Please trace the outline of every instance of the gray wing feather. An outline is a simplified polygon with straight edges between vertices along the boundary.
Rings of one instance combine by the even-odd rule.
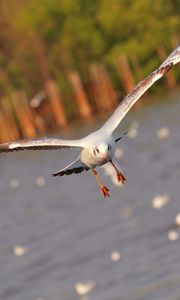
[[[66,148],[75,147],[81,147],[81,143],[80,140],[64,140],[52,138],[43,138],[39,139],[32,139],[22,140],[14,142],[4,143],[5,144],[0,144],[0,152],[10,152],[22,150],[49,150]]]
[[[89,169],[89,167],[82,163],[80,159],[78,158],[77,160],[73,162],[69,165],[63,169],[51,175],[56,176],[70,175],[74,173],[75,174],[76,174],[80,173],[84,171],[88,171]]]
[[[135,87],[122,101],[112,115],[105,123],[101,128],[103,130],[107,131],[108,133],[112,133],[116,128],[127,113],[130,109],[136,102],[145,92],[147,90],[152,86],[154,82],[155,82],[168,72],[171,68],[174,65],[180,62],[180,44],[168,57],[160,66],[160,67],[153,72],[138,84]]]

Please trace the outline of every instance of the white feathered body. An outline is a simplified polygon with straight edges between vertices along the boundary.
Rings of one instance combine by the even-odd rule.
[[[94,154],[94,151],[93,151],[96,145],[107,144],[105,145],[110,145],[110,148],[108,158],[111,159],[113,158],[115,150],[115,139],[113,135],[108,133],[105,130],[102,135],[102,130],[97,130],[84,138],[83,140],[82,138],[82,143],[83,147],[81,152],[80,154],[80,158],[82,162],[90,168],[92,168],[96,166],[100,166],[106,163],[107,163],[107,158],[103,158]]]

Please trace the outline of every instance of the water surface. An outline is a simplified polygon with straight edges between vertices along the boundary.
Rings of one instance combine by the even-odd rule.
[[[72,300],[79,299],[74,287],[77,282],[94,282],[95,288],[86,296],[91,300],[137,300],[144,299],[149,300],[180,299],[180,249],[179,230],[175,223],[175,217],[180,211],[180,100],[178,95],[169,97],[168,101],[153,104],[130,113],[118,130],[117,135],[130,125],[135,119],[138,123],[137,136],[132,139],[127,137],[120,141],[120,145],[123,155],[118,162],[127,178],[127,182],[123,188],[115,185],[102,169],[100,173],[101,177],[106,186],[110,187],[111,197],[106,200],[102,198],[96,181],[89,171],[83,174],[60,178],[54,178],[49,175],[74,160],[78,154],[73,151],[27,152],[0,155],[0,162],[0,278],[0,300],[32,300],[36,299],[53,300]],[[152,205],[153,198],[158,195],[165,195],[169,200],[157,210]],[[157,138],[157,131],[165,127],[167,133],[164,138]],[[111,259],[112,250],[120,253],[120,259],[116,262]],[[174,240],[167,234],[175,230]]]

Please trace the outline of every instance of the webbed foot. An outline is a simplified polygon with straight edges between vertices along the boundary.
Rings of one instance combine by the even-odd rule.
[[[101,187],[101,191],[104,197],[105,198],[110,196],[109,191],[109,189],[103,185]]]
[[[120,181],[123,185],[125,183],[126,179],[124,175],[122,173],[118,171],[117,174],[117,179],[119,183]]]

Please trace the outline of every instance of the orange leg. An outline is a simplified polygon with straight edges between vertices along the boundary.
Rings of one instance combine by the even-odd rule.
[[[109,189],[103,185],[102,181],[100,179],[96,170],[94,169],[92,169],[93,174],[95,177],[101,189],[102,194],[105,198],[108,197],[109,197],[109,192],[108,194],[109,190]]]
[[[126,180],[125,176],[120,172],[112,161],[113,160],[108,161],[110,162],[116,171],[117,175],[117,179],[119,183],[120,182],[120,180],[123,185]]]

